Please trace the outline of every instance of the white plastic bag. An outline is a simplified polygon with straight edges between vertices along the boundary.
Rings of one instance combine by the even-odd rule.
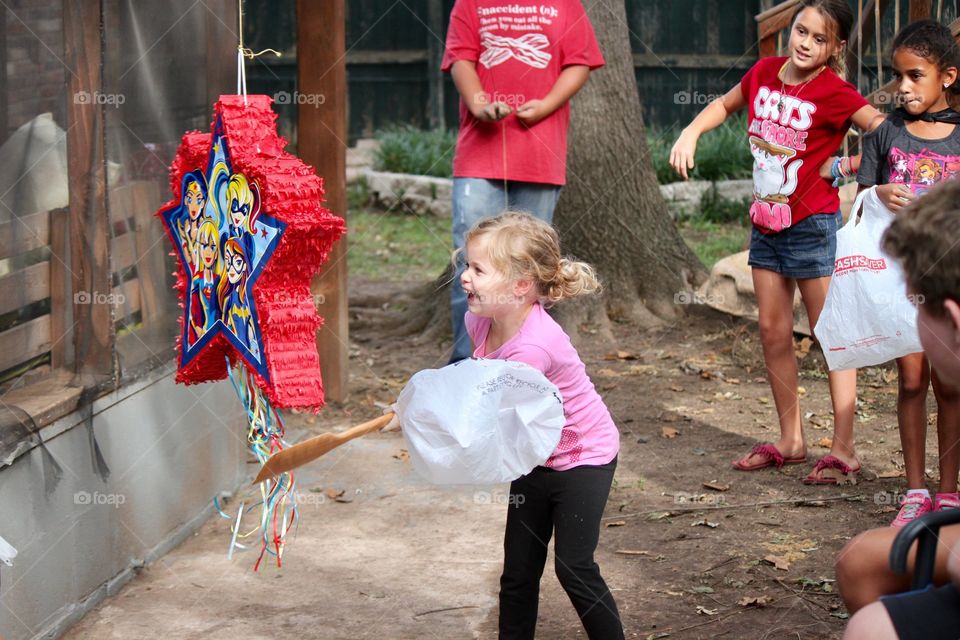
[[[541,372],[525,364],[501,360],[467,359],[440,369],[423,370],[414,375],[400,394],[396,406],[414,469],[427,480],[439,484],[488,484],[512,481],[544,463],[558,445],[565,421],[560,394]]]
[[[880,202],[873,187],[859,194],[847,224],[837,232],[837,247],[835,268],[824,307],[814,330],[823,350],[830,370],[840,370],[877,365],[908,354],[922,351],[917,332],[917,309],[908,299],[904,277],[898,264],[881,250],[882,235],[895,216]],[[858,210],[862,212],[860,222],[856,223]]]

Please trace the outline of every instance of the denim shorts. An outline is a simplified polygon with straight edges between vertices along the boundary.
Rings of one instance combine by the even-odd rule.
[[[814,278],[831,276],[834,270],[836,247],[836,233],[843,224],[841,212],[832,213],[814,214],[778,233],[763,234],[756,227],[752,229],[748,261],[749,266],[770,270],[789,278]]]

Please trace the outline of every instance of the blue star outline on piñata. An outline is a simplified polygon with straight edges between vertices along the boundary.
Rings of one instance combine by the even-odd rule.
[[[181,203],[163,211],[161,216],[170,231],[186,272],[187,291],[185,296],[180,368],[184,367],[218,334],[222,333],[251,367],[269,381],[269,372],[264,357],[263,341],[252,291],[257,279],[267,264],[286,226],[283,222],[261,212],[261,200],[259,186],[241,173],[234,173],[221,118],[217,116],[206,171],[192,170],[182,177]]]

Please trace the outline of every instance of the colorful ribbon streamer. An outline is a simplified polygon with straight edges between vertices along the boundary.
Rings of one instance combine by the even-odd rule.
[[[282,557],[289,530],[298,522],[297,495],[293,471],[282,474],[273,480],[267,480],[260,484],[261,500],[246,508],[246,513],[261,505],[259,524],[246,533],[240,533],[240,523],[244,512],[244,502],[240,503],[235,522],[231,528],[232,537],[228,554],[230,559],[235,548],[246,549],[236,540],[258,535],[261,542],[261,550],[253,569],[257,571],[263,558],[268,553],[276,557],[278,567],[282,566]],[[248,427],[248,440],[251,450],[262,465],[272,454],[289,445],[283,440],[284,428],[282,419],[257,384],[254,376],[239,358],[235,367],[228,365],[230,379],[247,413]],[[234,519],[221,509],[218,501],[214,498],[214,506],[222,518]]]

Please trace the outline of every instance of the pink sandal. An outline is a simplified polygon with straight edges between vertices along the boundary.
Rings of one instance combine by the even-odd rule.
[[[855,469],[833,455],[827,455],[818,461],[809,475],[803,481],[804,484],[811,485],[834,485],[839,484],[839,479],[835,477],[824,477],[821,472],[832,469],[836,469],[844,477],[855,476],[861,472],[862,466],[860,466]]]
[[[751,455],[763,456],[759,462],[752,464],[746,464],[741,460],[733,461],[732,466],[736,469],[742,471],[753,471],[774,466],[779,469],[786,464],[799,464],[806,461],[806,455],[795,457],[787,458],[771,443],[760,443],[753,447],[747,457]]]

